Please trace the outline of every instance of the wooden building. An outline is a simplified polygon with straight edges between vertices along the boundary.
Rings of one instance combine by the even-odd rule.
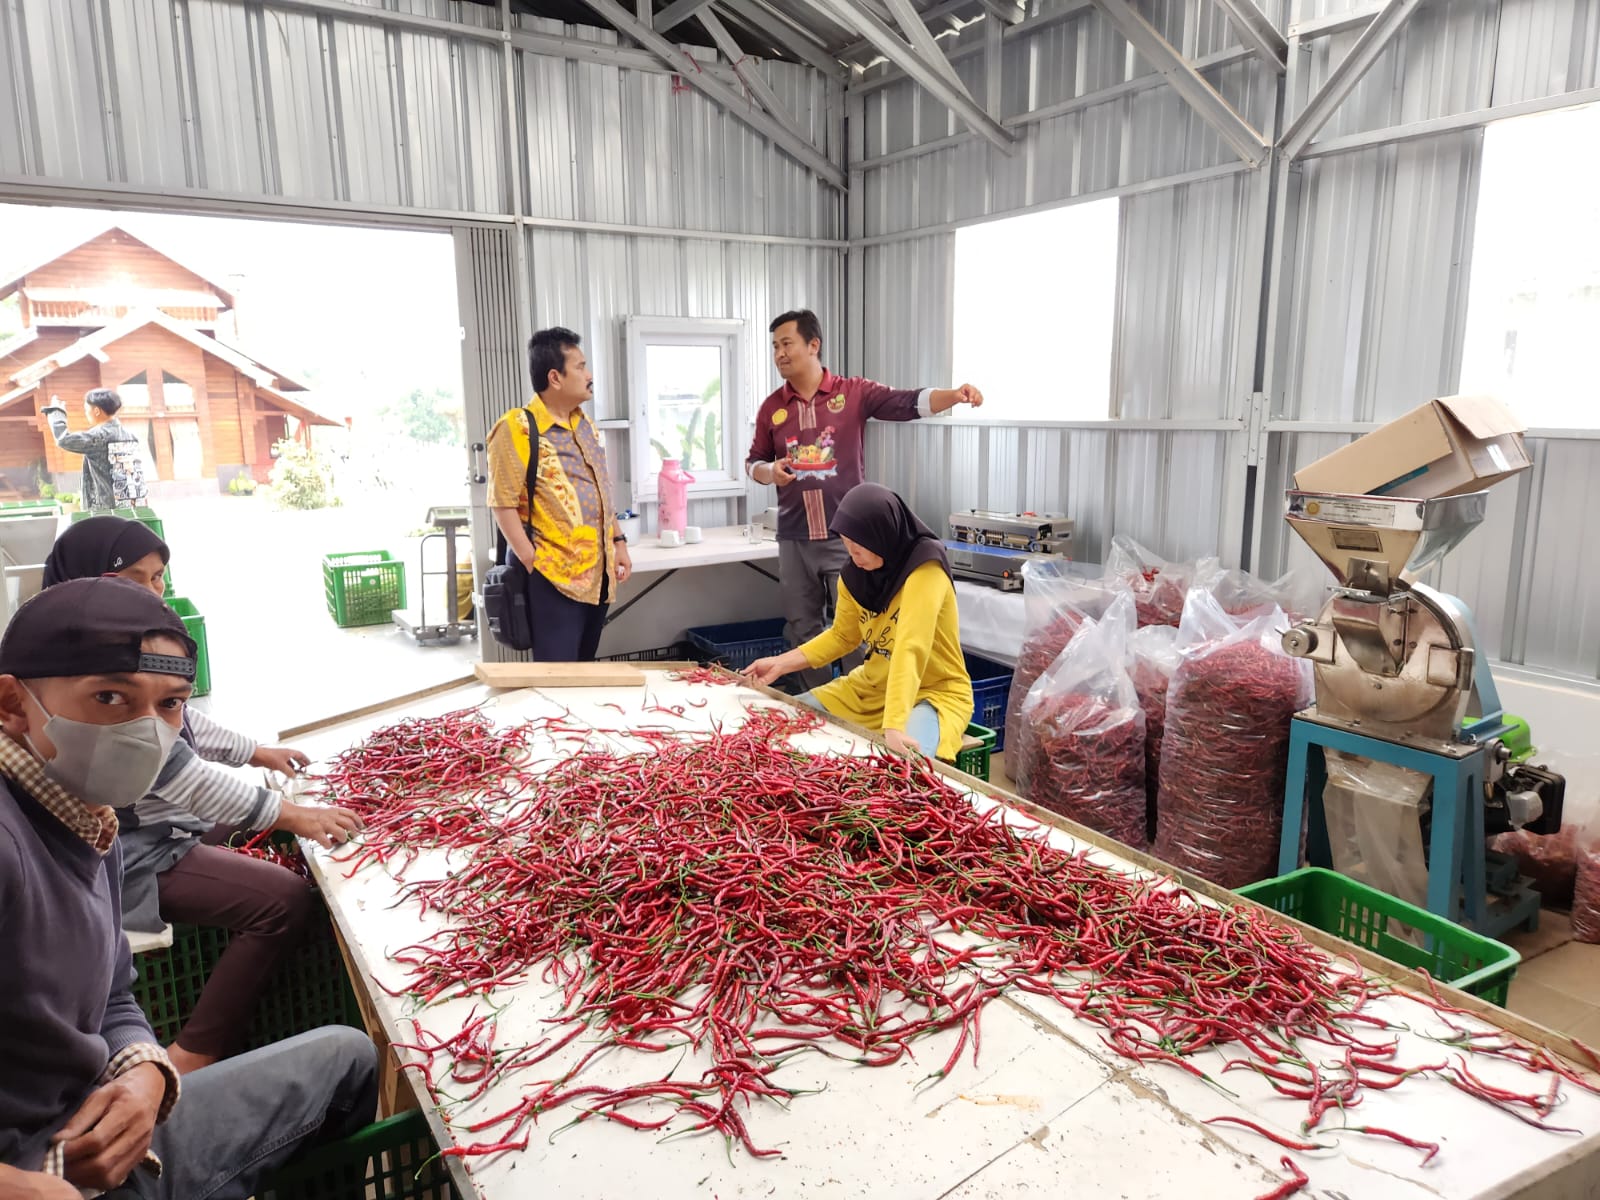
[[[22,332],[0,344],[0,474],[15,490],[32,491],[40,465],[59,485],[72,486],[82,460],[56,448],[41,410],[55,395],[66,409],[71,429],[84,428],[83,395],[93,388],[116,389],[124,403],[118,419],[142,438],[160,480],[215,480],[223,489],[238,474],[266,480],[275,443],[292,435],[309,442],[311,424],[339,425],[305,405],[305,387],[218,337],[231,331],[235,298],[226,290],[120,228],[112,228],[0,284],[0,301],[16,295]]]

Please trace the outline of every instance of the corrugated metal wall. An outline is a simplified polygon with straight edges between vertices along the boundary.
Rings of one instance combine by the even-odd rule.
[[[736,315],[751,319],[757,383],[772,383],[760,327],[775,309],[807,303],[824,315],[836,362],[843,357],[845,264],[838,240],[849,234],[863,303],[851,364],[892,382],[945,382],[949,372],[950,278],[956,225],[1097,195],[1120,195],[1123,212],[1113,398],[1122,427],[878,426],[868,438],[873,474],[906,489],[931,520],[958,506],[1062,506],[1079,518],[1084,557],[1097,556],[1113,532],[1129,531],[1171,555],[1239,551],[1243,523],[1244,419],[1260,350],[1273,420],[1259,477],[1258,565],[1270,572],[1287,559],[1273,495],[1297,463],[1426,397],[1452,390],[1458,370],[1481,137],[1471,122],[1414,131],[1409,123],[1594,89],[1600,81],[1600,0],[1429,0],[1338,113],[1290,180],[1270,338],[1259,348],[1257,315],[1268,250],[1268,191],[1081,0],[1039,0],[998,45],[1000,110],[1020,142],[1008,157],[966,131],[948,110],[882,66],[853,89],[861,116],[857,224],[846,231],[839,196],[727,114],[659,72],[507,49],[496,39],[251,0],[8,0],[0,6],[0,187],[14,195],[66,194],[168,205],[232,203],[252,212],[291,202],[354,218],[514,225],[534,324],[562,321],[587,333],[604,392],[621,378],[620,318],[629,314]],[[1492,520],[1449,563],[1449,580],[1482,614],[1487,639],[1505,658],[1582,674],[1600,674],[1600,559],[1573,542],[1600,467],[1600,440],[1541,435],[1539,470],[1495,495]],[[1255,127],[1270,132],[1281,92],[1277,76],[1242,51],[1212,0],[1141,0],[1141,10]],[[811,70],[770,64],[762,68],[799,122],[837,157],[843,101]],[[1355,29],[1293,36],[1285,103],[1290,118],[1355,38]],[[985,20],[942,42],[975,96],[989,93]],[[440,0],[358,5],[493,30],[495,9]],[[1282,28],[1358,10],[1355,0],[1270,0],[1265,9]],[[616,44],[614,35],[529,22],[520,29]],[[733,520],[737,503],[697,505],[700,524]],[[1004,303],[996,303],[997,352],[1004,352]]]
[[[852,232],[866,271],[863,368],[886,381],[943,381],[949,373],[950,311],[945,289],[958,224],[1097,194],[1124,194],[1112,404],[1129,428],[874,427],[868,457],[876,477],[906,490],[925,519],[940,520],[952,507],[1063,507],[1080,521],[1080,556],[1097,557],[1113,532],[1131,533],[1172,557],[1239,550],[1246,435],[1192,425],[1244,417],[1253,387],[1267,231],[1266,191],[1253,170],[1230,174],[1230,155],[1091,8],[1048,0],[1003,40],[1000,89],[1007,123],[1023,140],[1008,159],[885,67],[866,88],[864,221]],[[1263,379],[1271,422],[1257,479],[1256,568],[1269,574],[1310,555],[1284,537],[1280,494],[1295,468],[1429,397],[1452,393],[1459,373],[1482,133],[1470,119],[1445,129],[1411,130],[1409,124],[1595,88],[1600,74],[1600,0],[1429,0],[1343,105],[1292,176],[1275,253],[1283,256]],[[1490,518],[1447,563],[1438,581],[1474,606],[1489,652],[1507,660],[1582,677],[1600,676],[1600,556],[1580,552],[1583,508],[1600,484],[1600,440],[1542,435],[1533,440],[1538,469],[1493,493]],[[1270,133],[1278,83],[1239,49],[1215,5],[1175,0],[1138,6],[1174,45],[1207,67],[1206,76],[1254,127]],[[1290,120],[1355,41],[1356,29],[1292,39],[1283,119]],[[945,44],[975,95],[985,95],[981,22]],[[1372,9],[1355,0],[1265,6],[1281,28]],[[996,305],[996,353],[1005,353],[1003,297]]]
[[[340,218],[459,220],[480,216],[522,238],[531,328],[563,323],[585,335],[597,376],[600,417],[626,417],[621,320],[634,314],[747,318],[752,323],[751,410],[775,379],[765,349],[765,319],[789,306],[811,306],[843,337],[842,203],[839,194],[730,114],[667,72],[506,48],[498,38],[496,8],[442,0],[357,4],[471,28],[417,27],[266,0],[7,0],[0,4],[0,178],[35,196],[41,183],[178,205],[235,196],[249,210],[266,201],[295,202]],[[773,63],[759,66],[799,127],[836,158],[841,152],[839,90],[809,68]],[[517,17],[518,34],[553,35],[616,47],[617,34]],[[726,525],[742,516],[737,500],[693,504],[690,520],[705,525]],[[628,501],[626,433],[610,435],[620,500]],[[771,501],[770,490],[751,487],[750,500],[759,509]]]

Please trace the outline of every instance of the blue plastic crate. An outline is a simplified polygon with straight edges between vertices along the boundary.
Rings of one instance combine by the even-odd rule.
[[[690,643],[708,657],[731,669],[740,670],[761,658],[779,655],[787,649],[782,617],[688,629],[686,636]]]
[[[974,704],[973,723],[995,730],[996,736],[995,752],[1003,751],[1005,719],[1013,674],[1013,669],[968,653],[964,657],[972,685]]]

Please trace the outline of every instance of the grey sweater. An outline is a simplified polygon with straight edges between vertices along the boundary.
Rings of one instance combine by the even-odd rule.
[[[0,777],[0,1016],[0,1162],[28,1171],[40,1168],[50,1140],[94,1089],[112,1057],[130,1045],[157,1041],[130,990],[133,974],[131,952],[121,928],[120,846],[102,856],[7,779]]]
[[[128,476],[127,467],[113,465],[112,445],[132,443],[131,449],[137,450],[138,437],[113,418],[84,431],[68,432],[66,415],[57,409],[49,413],[48,420],[56,443],[62,450],[83,455],[82,505],[87,510],[116,508],[118,500],[116,474],[123,474],[124,503],[131,503],[143,499],[145,492],[142,477],[135,483]]]

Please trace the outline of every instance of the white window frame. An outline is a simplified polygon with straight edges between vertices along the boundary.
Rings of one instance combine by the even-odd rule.
[[[635,316],[625,321],[632,494],[636,502],[657,502],[656,469],[650,447],[653,432],[649,425],[647,352],[650,346],[716,346],[721,354],[722,442],[722,466],[714,474],[699,470],[696,482],[687,486],[691,498],[742,496],[747,492],[742,456],[750,412],[749,326],[744,320]]]

